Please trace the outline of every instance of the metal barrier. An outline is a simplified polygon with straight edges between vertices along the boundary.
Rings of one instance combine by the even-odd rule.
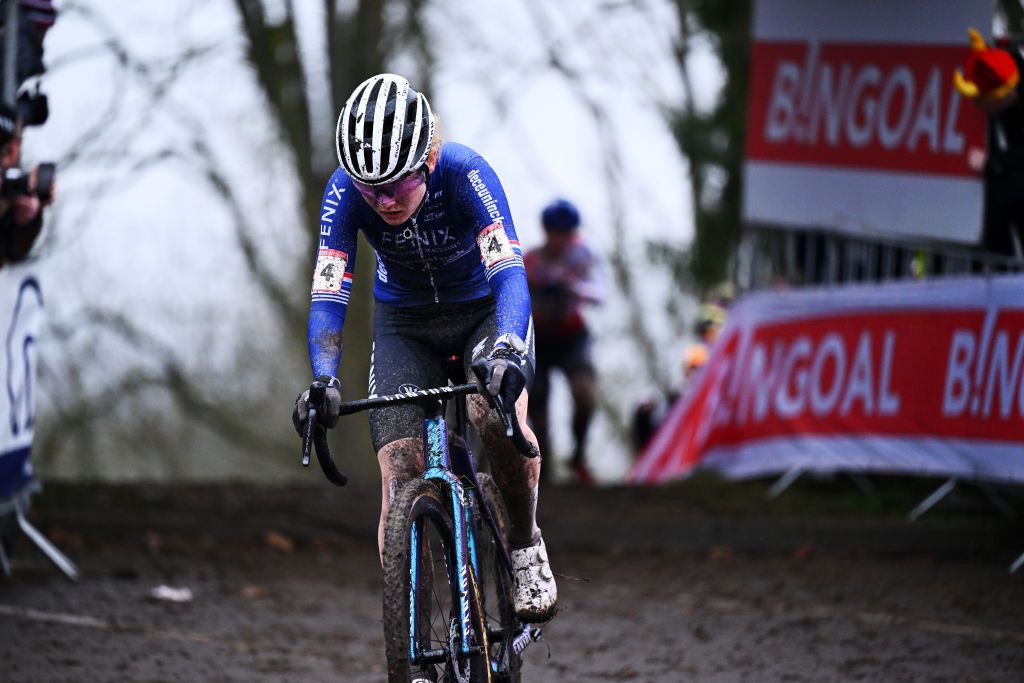
[[[803,230],[763,226],[751,226],[738,250],[735,266],[735,285],[740,292],[782,287],[795,288],[810,286],[840,286],[848,284],[1019,273],[1024,273],[1024,259],[1019,240],[1015,240],[1016,256],[1002,255],[960,245],[904,241],[890,238],[860,237],[817,230]],[[907,520],[914,521],[948,495],[960,481],[950,478],[909,513]],[[971,485],[979,488],[993,505],[1011,519],[1015,518],[1014,511],[999,494],[994,484],[972,480]],[[768,491],[769,497],[776,497],[804,473],[800,468],[792,468],[780,476]],[[1024,567],[1024,553],[1011,564],[1009,571],[1013,573]]]
[[[777,287],[794,287],[958,276],[1024,272],[1024,258],[991,253],[960,245],[906,241],[890,238],[853,236],[823,231],[754,226],[747,233],[737,253],[735,280],[739,291],[746,291]]]

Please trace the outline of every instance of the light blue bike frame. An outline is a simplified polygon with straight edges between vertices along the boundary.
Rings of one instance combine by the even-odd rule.
[[[479,576],[479,569],[475,534],[471,520],[471,501],[467,506],[466,489],[451,469],[446,423],[442,415],[438,415],[424,419],[425,470],[421,478],[440,483],[442,489],[449,493],[453,523],[455,550],[455,567],[447,562],[450,583],[456,580],[452,573],[457,573],[458,583],[460,641],[460,651],[463,656],[470,655],[475,644],[471,621],[469,571],[471,565],[475,576]],[[417,662],[419,648],[416,625],[418,572],[423,532],[423,519],[417,519],[410,528],[410,573],[410,661]]]

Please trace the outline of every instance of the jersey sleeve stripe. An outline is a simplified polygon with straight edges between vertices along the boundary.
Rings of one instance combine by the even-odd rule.
[[[349,292],[338,294],[321,294],[323,293],[314,294],[311,298],[313,302],[319,301],[333,303],[339,303],[345,305],[349,304],[350,297]]]
[[[488,282],[497,274],[503,271],[516,268],[525,270],[523,261],[521,256],[517,255],[516,256],[499,261],[495,263],[489,268],[485,272]]]

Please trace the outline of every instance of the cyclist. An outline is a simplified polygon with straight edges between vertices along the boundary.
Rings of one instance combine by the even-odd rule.
[[[553,616],[557,594],[542,535],[536,523],[540,460],[523,458],[508,439],[494,405],[496,396],[515,409],[527,440],[536,446],[536,438],[526,425],[529,385],[533,376],[534,349],[530,301],[520,249],[506,197],[496,174],[481,156],[466,146],[441,140],[438,120],[424,95],[414,90],[404,77],[385,73],[368,78],[353,91],[338,118],[336,150],[341,164],[328,181],[322,202],[319,246],[314,270],[307,342],[313,375],[329,383],[325,421],[330,428],[337,422],[341,385],[336,377],[342,351],[342,330],[354,272],[357,231],[361,230],[376,253],[374,338],[369,376],[369,395],[385,395],[445,384],[445,360],[456,354],[485,369],[484,396],[470,396],[469,412],[491,456],[493,475],[504,493],[511,520],[510,540],[515,574],[515,609],[522,621],[544,621]],[[382,549],[388,507],[402,484],[422,472],[422,408],[411,405],[370,412],[370,426],[382,476],[382,502],[377,541]],[[308,413],[308,390],[297,399],[293,417],[298,428]]]
[[[570,464],[580,484],[589,485],[594,481],[585,461],[586,438],[596,402],[596,375],[591,356],[592,338],[581,311],[584,304],[599,304],[603,299],[603,291],[596,272],[598,264],[596,255],[579,236],[580,214],[575,205],[565,199],[557,199],[544,209],[541,218],[546,237],[544,245],[527,253],[525,261],[536,327],[537,353],[536,375],[530,410],[530,416],[543,453],[549,453],[548,399],[550,372],[558,367],[564,372],[568,381],[573,401],[572,429],[574,438],[574,449]]]

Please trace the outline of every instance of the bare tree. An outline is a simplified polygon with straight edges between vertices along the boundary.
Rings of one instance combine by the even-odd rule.
[[[642,2],[597,2],[562,6],[533,0],[516,6],[527,13],[530,39],[522,52],[501,61],[500,68],[481,56],[478,78],[492,84],[482,92],[490,98],[489,109],[500,124],[512,125],[507,114],[515,108],[514,93],[529,88],[538,75],[557,75],[562,94],[569,94],[582,113],[578,127],[593,126],[592,145],[596,152],[601,204],[587,206],[590,219],[609,226],[608,249],[603,250],[611,271],[616,310],[622,315],[613,319],[604,316],[602,325],[617,349],[615,367],[603,366],[603,381],[609,385],[645,386],[665,394],[675,387],[676,377],[663,368],[673,366],[658,332],[652,329],[650,311],[675,307],[675,300],[652,302],[645,253],[635,254],[627,247],[635,242],[630,214],[637,196],[629,194],[638,179],[631,177],[623,157],[635,136],[643,133],[635,128],[625,128],[613,117],[607,96],[608,82],[619,82],[624,92],[634,87],[636,77],[645,78],[637,43],[623,45],[613,27],[621,20],[634,19],[645,11]],[[624,399],[630,392],[602,391],[600,407],[623,451],[628,448],[632,405]],[[524,143],[516,150],[527,159],[532,173],[545,185],[555,185],[545,168],[547,161],[530,142],[531,131],[523,130]],[[488,55],[490,51],[483,26],[479,32],[463,31],[462,39],[468,42],[473,54]],[[652,97],[650,106],[656,110],[656,100]]]
[[[291,436],[280,432],[292,399],[308,377],[305,358],[305,327],[310,269],[318,233],[318,212],[325,181],[334,168],[333,143],[335,117],[348,94],[359,81],[396,63],[433,96],[431,80],[436,40],[426,17],[439,15],[454,24],[464,19],[453,4],[418,0],[325,0],[319,8],[292,0],[220,0],[238,19],[229,57],[248,67],[275,142],[268,153],[294,184],[294,219],[275,218],[275,234],[287,233],[305,256],[282,263],[274,244],[252,228],[251,199],[241,194],[216,134],[202,115],[202,105],[181,97],[179,84],[226,56],[221,41],[185,46],[165,60],[140,56],[105,18],[96,0],[79,0],[64,7],[92,26],[99,39],[65,58],[68,62],[102,56],[111,60],[116,93],[95,125],[86,125],[81,138],[69,150],[64,166],[94,169],[96,178],[84,192],[89,198],[59,212],[58,239],[67,239],[69,225],[88,224],[90,211],[125,177],[175,165],[188,171],[202,191],[216,198],[259,306],[269,312],[269,329],[254,328],[247,333],[248,345],[230,362],[199,364],[139,324],[100,303],[59,325],[58,333],[85,353],[49,370],[48,381],[71,385],[52,418],[66,427],[58,438],[41,437],[41,456],[73,438],[99,454],[111,440],[109,416],[124,416],[128,406],[170,405],[178,419],[173,428],[162,426],[167,439],[153,447],[173,451],[176,430],[198,423],[210,439],[236,445],[238,451],[267,450],[270,463],[280,460]],[[595,85],[595,74],[614,73],[623,56],[603,29],[627,13],[643,12],[648,2],[594,2],[581,12],[532,1],[527,5],[530,29],[543,45],[539,58],[517,63],[488,44],[487,31],[464,27],[459,36],[463,49],[499,62],[502,68],[474,76],[466,64],[464,78],[497,78],[492,107],[499,123],[512,102],[510,84],[544,73],[556,73],[594,126],[609,226],[615,243],[628,244],[629,184],[623,158],[631,131],[620,130]],[[621,370],[632,381],[668,390],[675,380],[664,372],[666,351],[645,314],[643,264],[625,250],[608,250],[613,277],[626,314],[615,330],[626,346]],[[370,345],[372,254],[364,242],[346,325],[342,383],[350,397],[364,393]],[[107,344],[146,358],[128,369],[109,362],[110,375],[98,384],[89,364],[102,361],[89,354]],[[357,421],[345,421],[336,433],[348,452],[370,452],[367,428]],[[267,391],[256,406],[235,406],[230,381],[260,381]],[[610,399],[604,407],[618,434],[627,435],[629,406]],[[156,148],[140,144],[152,129],[169,123],[175,128],[175,142]],[[543,177],[544,159],[526,143],[521,150]],[[595,63],[585,69],[573,58],[581,44]],[[567,31],[554,31],[549,20],[557,12],[570,25]],[[122,95],[129,90],[145,102],[129,108]],[[121,424],[114,435],[122,445],[133,437]],[[322,36],[309,35],[298,27],[322,26]],[[301,21],[314,8],[322,21]],[[124,122],[114,130],[104,123],[114,119]],[[678,296],[663,303],[671,311]]]
[[[673,0],[679,29],[673,49],[685,95],[678,104],[665,108],[681,153],[688,161],[690,188],[694,209],[695,240],[685,252],[662,242],[651,244],[652,257],[672,270],[681,286],[705,293],[728,278],[731,260],[741,236],[740,207],[743,149],[745,137],[746,90],[748,81],[751,4],[749,0],[720,3],[695,0]],[[699,37],[711,46],[724,69],[725,83],[710,111],[700,111],[696,105],[696,95],[690,74],[690,61],[694,40]]]
[[[282,267],[272,250],[254,235],[244,199],[217,149],[200,104],[173,95],[177,83],[218,56],[218,45],[185,45],[171,59],[161,61],[140,56],[104,16],[101,3],[83,0],[64,5],[63,12],[88,24],[99,39],[50,65],[52,71],[98,55],[113,59],[112,77],[122,83],[98,120],[87,128],[61,161],[62,168],[97,167],[96,179],[74,216],[59,210],[53,235],[68,235],[66,223],[87,224],[91,210],[117,187],[114,168],[121,169],[120,179],[176,163],[220,201],[247,271],[245,282],[271,310],[274,329],[257,333],[271,348],[258,349],[262,373],[277,374],[276,391],[285,393],[256,406],[239,406],[232,401],[233,382],[252,372],[243,358],[215,373],[199,372],[165,342],[154,338],[121,314],[98,305],[78,316],[74,325],[57,323],[56,332],[70,344],[85,326],[96,336],[131,346],[133,355],[149,358],[137,366],[121,367],[99,382],[72,359],[43,378],[73,384],[74,392],[64,392],[49,427],[61,424],[60,438],[49,438],[44,424],[39,451],[44,462],[72,439],[79,450],[97,434],[114,432],[113,424],[103,424],[129,404],[150,406],[159,404],[138,399],[158,392],[171,398],[181,423],[197,423],[240,449],[280,450],[287,442],[274,426],[284,424],[290,402],[308,376],[291,374],[287,369],[304,365],[309,276],[318,235],[318,212],[325,182],[336,166],[333,153],[333,117],[357,82],[384,69],[402,45],[408,45],[417,60],[431,59],[421,18],[423,0],[361,0],[341,6],[334,0],[323,0],[323,53],[313,58],[324,67],[313,69],[304,61],[296,2],[285,0],[282,11],[272,12],[262,0],[222,0],[236,11],[244,61],[250,68],[297,191],[293,200],[299,220],[286,228],[297,235],[307,257]],[[373,271],[369,249],[365,245],[347,317],[342,381],[351,396],[365,392],[370,342],[370,301]],[[181,142],[154,151],[139,144],[153,128],[157,112],[171,121]],[[370,450],[366,426],[344,422],[336,435],[353,450]],[[125,100],[129,91],[146,101],[132,121]],[[270,420],[249,413],[253,411],[275,411]],[[274,363],[275,353],[287,358],[287,363]]]

